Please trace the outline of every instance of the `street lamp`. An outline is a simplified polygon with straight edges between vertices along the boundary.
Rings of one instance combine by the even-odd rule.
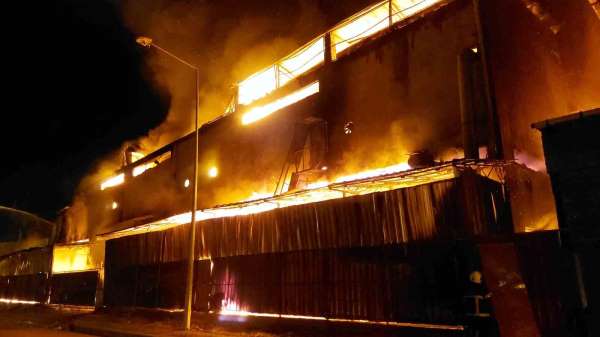
[[[137,43],[144,47],[148,48],[153,47],[164,53],[194,70],[196,78],[195,97],[195,128],[194,126],[195,140],[194,165],[192,181],[193,191],[193,198],[191,210],[191,222],[189,239],[188,262],[185,299],[184,318],[184,329],[189,331],[191,323],[191,315],[193,284],[193,275],[195,255],[195,236],[196,222],[197,192],[198,161],[199,139],[199,83],[200,79],[199,74],[199,68],[157,45],[151,38],[141,36],[136,39]]]

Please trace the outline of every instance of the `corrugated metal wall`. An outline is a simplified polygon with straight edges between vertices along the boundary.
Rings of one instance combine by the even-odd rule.
[[[249,215],[214,219],[201,222],[197,227],[197,259],[306,250],[357,247],[371,247],[385,245],[440,240],[452,240],[510,232],[510,218],[506,219],[506,206],[500,184],[473,174],[463,174],[460,178],[407,188],[290,207]],[[114,262],[122,265],[140,264],[145,265],[160,262],[171,262],[185,260],[189,224],[162,231],[126,237],[109,241],[107,250],[118,251],[119,260]]]
[[[561,246],[559,231],[544,231],[518,235],[516,240],[522,272],[537,323],[543,337],[553,337],[566,336],[575,331],[582,328],[581,322],[577,322],[578,308],[580,306],[576,283],[576,274],[572,254],[566,248]]]
[[[265,313],[319,316],[340,318],[394,321],[413,321],[455,323],[462,317],[462,292],[468,273],[464,253],[469,250],[467,242],[432,245],[427,247],[409,246],[395,246],[304,251],[231,257],[196,262],[193,310],[203,311],[219,309],[215,304],[209,304],[212,298],[222,298],[228,309]],[[125,266],[118,268],[107,268],[105,303],[110,306],[128,306],[181,308],[183,304],[185,281],[185,261],[173,263]]]
[[[87,305],[91,306],[95,304],[95,298],[98,279],[98,272],[94,270],[95,271],[89,271],[52,275],[50,282],[51,286],[50,299],[51,303],[69,304],[76,305]]]
[[[0,298],[6,299],[46,303],[49,295],[52,303],[88,305],[94,305],[96,287],[98,276],[97,270],[92,271],[51,275],[50,265],[52,254],[52,247],[46,247],[19,252],[0,258]]]
[[[465,263],[472,260],[465,239],[501,233],[507,228],[498,224],[504,203],[500,184],[473,174],[465,174],[456,179],[408,188],[280,209],[258,214],[218,219],[201,222],[198,227],[198,258],[210,256],[210,260],[196,261],[194,310],[209,310],[211,298],[222,298],[230,308],[258,312],[377,320],[443,322],[455,322],[460,314],[462,288],[468,274]],[[182,307],[188,227],[180,226],[168,230],[109,240],[106,246],[106,304],[120,306]]]
[[[48,286],[48,280],[50,272],[50,258],[51,250],[47,248],[38,248],[19,252],[0,258],[0,298],[32,301],[45,302],[47,298]]]

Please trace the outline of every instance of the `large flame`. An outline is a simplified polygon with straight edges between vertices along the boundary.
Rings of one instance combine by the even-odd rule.
[[[103,190],[107,188],[116,186],[121,184],[125,182],[125,177],[124,173],[121,173],[102,182],[100,186],[101,190]]]
[[[14,299],[4,298],[0,298],[0,303],[13,304],[24,304],[31,305],[38,304],[41,302],[26,300]]]
[[[91,269],[88,262],[88,259],[90,255],[90,247],[86,245],[80,245],[76,246],[54,246],[52,269],[53,273],[69,272],[74,271],[81,271]]]
[[[263,118],[278,110],[282,109],[319,92],[319,82],[317,81],[301,89],[267,104],[253,108],[242,116],[242,124],[247,125]]]
[[[272,66],[252,76],[239,84],[238,95],[238,104],[246,105],[266,95],[276,89],[277,84],[276,79],[276,71],[275,66]]]
[[[463,331],[465,327],[461,325],[435,324],[411,322],[377,321],[361,319],[353,319],[335,318],[320,316],[299,315],[289,314],[265,313],[243,310],[239,304],[232,300],[228,299],[224,299],[222,309],[218,312],[219,316],[219,320],[228,320],[227,317],[238,317],[244,320],[248,317],[280,318],[301,320],[324,321],[343,323],[377,325],[403,327],[421,328],[439,330],[446,330]]]
[[[283,60],[278,64],[279,78],[279,86],[285,85],[288,82],[324,62],[325,54],[325,43],[324,38],[322,35],[302,49]]]
[[[352,195],[360,195],[367,194],[451,179],[457,177],[457,171],[454,163],[446,163],[428,168],[411,170],[407,163],[401,163],[378,169],[369,170],[350,175],[341,176],[336,178],[331,182],[323,180],[309,184],[302,190],[286,192],[278,195],[262,192],[254,192],[244,201],[196,211],[196,220],[201,221],[218,218],[248,215],[269,211],[280,208],[342,198]],[[106,239],[145,232],[163,230],[172,227],[190,223],[191,219],[191,212],[179,214],[151,223],[100,236],[101,239]]]
[[[334,53],[335,54],[339,53],[368,36],[370,36],[388,27],[390,22],[389,17],[389,1],[384,1],[384,2],[377,4],[354,17],[350,18],[347,23],[342,24],[332,31],[332,41]]]

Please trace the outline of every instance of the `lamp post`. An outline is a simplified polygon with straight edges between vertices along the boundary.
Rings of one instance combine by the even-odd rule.
[[[194,70],[196,79],[195,94],[195,125],[194,129],[195,137],[194,165],[192,182],[193,190],[191,213],[191,219],[189,241],[188,260],[188,264],[186,282],[185,304],[184,311],[184,330],[190,330],[191,320],[193,285],[193,277],[195,254],[195,239],[196,219],[197,197],[197,187],[199,138],[199,130],[198,126],[199,120],[199,68],[168,51],[154,43],[152,39],[147,37],[137,37],[136,42],[142,46],[147,48],[154,47],[165,54]]]

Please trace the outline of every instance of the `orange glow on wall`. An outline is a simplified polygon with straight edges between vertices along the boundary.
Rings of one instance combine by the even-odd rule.
[[[132,172],[132,176],[136,177],[148,170],[156,167],[161,163],[171,158],[171,152],[169,151],[158,156],[153,158],[148,161],[137,166],[133,168]]]
[[[147,170],[155,167],[158,165],[154,162],[149,162],[142,164],[133,168],[132,173],[132,174],[134,177],[139,175],[145,172]]]
[[[53,249],[52,272],[56,274],[60,273],[85,271],[98,269],[104,258],[103,249],[103,244],[96,243],[96,244],[59,245],[55,245]]]

